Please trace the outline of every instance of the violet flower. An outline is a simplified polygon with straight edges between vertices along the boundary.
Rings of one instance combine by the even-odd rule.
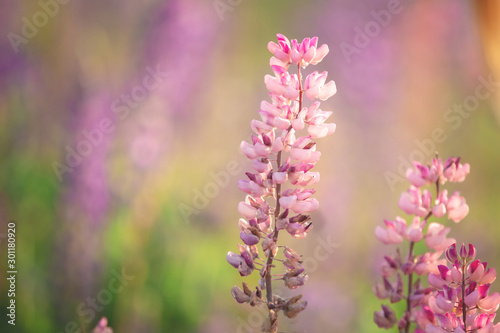
[[[259,112],[261,120],[252,120],[250,126],[253,132],[249,142],[243,141],[240,146],[244,155],[252,161],[253,172],[246,172],[247,179],[239,180],[238,186],[246,195],[245,200],[238,203],[238,212],[244,217],[239,220],[240,238],[245,245],[239,245],[239,254],[231,252],[227,253],[227,260],[243,276],[249,276],[254,270],[258,270],[261,278],[254,292],[244,282],[242,290],[235,286],[231,292],[237,302],[258,306],[265,303],[270,314],[261,327],[264,332],[278,332],[278,314],[281,309],[286,317],[292,318],[305,309],[308,303],[300,295],[285,299],[273,293],[272,280],[281,280],[288,289],[296,289],[304,284],[308,277],[302,265],[302,257],[289,247],[277,245],[279,231],[286,232],[295,238],[305,238],[312,228],[311,213],[319,208],[319,203],[313,196],[315,191],[311,186],[317,183],[321,177],[318,172],[311,171],[322,155],[317,149],[315,139],[331,134],[335,131],[335,124],[325,122],[333,112],[321,111],[319,102],[313,102],[308,108],[304,104],[304,95],[310,99],[326,100],[337,92],[334,81],[326,82],[327,72],[314,72],[308,75],[303,83],[302,69],[320,62],[328,52],[328,45],[317,46],[318,37],[306,38],[300,43],[296,40],[289,41],[285,36],[278,34],[278,42],[269,42],[268,49],[273,55],[270,60],[270,65],[274,75],[265,75],[264,82],[270,94],[270,101],[261,101]],[[283,274],[275,274],[272,270],[277,267],[275,261],[283,264]],[[263,259],[258,254],[259,242],[263,252]],[[275,257],[282,248],[283,259]],[[290,66],[297,73],[289,73]]]

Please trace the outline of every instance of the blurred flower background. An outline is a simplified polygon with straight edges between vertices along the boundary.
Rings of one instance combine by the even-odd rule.
[[[497,0],[462,0],[288,1],[209,0],[3,1],[0,5],[0,151],[0,242],[2,263],[6,263],[6,236],[8,220],[17,221],[17,322],[14,330],[2,314],[0,332],[77,332],[75,324],[87,333],[105,315],[115,332],[257,332],[264,315],[253,307],[237,306],[229,291],[243,280],[225,260],[226,251],[236,251],[238,213],[236,207],[245,196],[237,189],[237,181],[251,167],[239,150],[240,141],[250,138],[250,120],[258,117],[260,101],[268,98],[263,79],[270,72],[267,44],[279,32],[296,39],[315,36],[330,46],[330,53],[317,68],[337,82],[338,93],[321,107],[332,111],[338,132],[318,144],[323,156],[316,168],[322,173],[317,195],[321,209],[313,215],[315,228],[304,241],[286,240],[308,261],[309,281],[300,291],[309,302],[308,309],[279,329],[286,332],[379,332],[372,318],[380,303],[370,290],[377,276],[376,268],[386,250],[374,237],[375,226],[402,213],[396,205],[400,194],[408,185],[401,176],[411,159],[430,160],[437,149],[443,158],[458,155],[472,166],[468,180],[455,186],[465,196],[472,212],[462,223],[452,226],[451,237],[475,244],[481,257],[498,270],[500,180],[500,6]],[[6,278],[0,280],[2,310],[8,305]]]

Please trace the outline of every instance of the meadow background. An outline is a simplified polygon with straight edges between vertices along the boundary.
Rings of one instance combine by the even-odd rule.
[[[0,268],[0,332],[75,332],[72,322],[88,333],[102,315],[107,317],[116,333],[159,332],[231,333],[253,331],[264,315],[246,305],[236,305],[229,290],[243,281],[225,259],[226,251],[236,251],[239,240],[237,203],[244,198],[236,183],[252,165],[239,151],[240,142],[250,137],[250,120],[258,117],[259,102],[268,97],[262,77],[270,72],[267,44],[278,32],[297,39],[315,36],[330,46],[330,54],[315,69],[328,71],[339,92],[321,107],[332,111],[337,133],[319,141],[321,182],[317,186],[320,209],[313,216],[314,228],[305,241],[285,240],[308,259],[313,268],[307,284],[299,290],[309,302],[308,309],[293,320],[282,320],[281,332],[380,332],[371,319],[380,303],[371,292],[382,256],[394,251],[375,240],[374,229],[384,220],[403,214],[396,205],[400,194],[409,185],[404,181],[387,181],[411,158],[431,159],[436,149],[442,157],[459,156],[472,167],[466,182],[451,186],[464,194],[471,212],[463,222],[452,226],[451,237],[475,244],[481,259],[500,269],[499,245],[500,163],[500,86],[492,84],[489,98],[477,98],[477,105],[461,115],[448,110],[473,100],[482,78],[500,81],[500,5],[494,0],[401,1],[387,23],[377,29],[373,12],[385,11],[395,0],[354,1],[146,0],[61,1],[49,16],[40,1],[0,1]],[[4,313],[7,303],[5,271],[7,222],[17,222],[17,323],[14,330],[8,323]],[[110,292],[109,283],[123,270],[132,277],[118,292]],[[314,258],[314,250],[327,240],[336,246],[326,258]],[[22,36],[26,21],[40,25],[18,44],[12,43],[12,33]],[[68,167],[68,152],[79,147],[87,154]],[[81,142],[101,127],[90,148]],[[358,34],[368,28],[373,36],[360,43]],[[86,301],[99,296],[105,303],[93,308]],[[441,132],[442,142],[429,143],[436,129]],[[499,281],[492,288],[500,291]]]

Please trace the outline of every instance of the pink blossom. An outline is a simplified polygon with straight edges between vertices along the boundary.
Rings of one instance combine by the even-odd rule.
[[[486,297],[479,301],[478,306],[484,313],[490,314],[495,312],[498,310],[500,302],[500,294],[496,292]]]
[[[299,44],[296,39],[291,42],[284,36],[278,33],[278,43],[272,42],[272,41],[268,43],[268,50],[282,63],[286,66],[289,64],[299,65],[305,68],[309,63],[314,65],[320,62],[329,52],[328,46],[324,44],[317,48],[318,37],[306,38]]]
[[[439,176],[437,168],[433,165],[427,166],[427,167],[418,162],[413,162],[415,169],[408,168],[406,172],[406,176],[412,185],[416,187],[420,187],[430,183],[436,182]]]
[[[459,192],[454,192],[449,198],[447,204],[448,217],[453,221],[457,223],[461,221],[467,215],[469,211],[469,207],[466,203],[465,198],[459,195]]]
[[[304,84],[305,94],[310,100],[317,98],[321,100],[325,100],[333,96],[336,92],[336,86],[334,81],[330,81],[325,84],[327,73],[326,71],[320,74],[316,71],[307,76]]]
[[[378,239],[385,244],[398,244],[402,242],[406,233],[406,221],[400,217],[396,217],[396,221],[383,220],[386,226],[386,230],[378,226],[376,227],[375,234]]]
[[[493,268],[489,268],[485,273],[482,278],[478,281],[478,284],[490,284],[494,282],[496,278],[496,270]]]
[[[411,225],[407,228],[406,233],[406,238],[412,242],[419,242],[423,237],[421,222],[419,217],[415,217]]]
[[[404,212],[411,215],[415,215],[421,217],[425,217],[429,213],[430,209],[430,193],[426,190],[422,193],[419,188],[415,187],[412,185],[408,191],[402,193],[400,197],[398,205]]]
[[[443,251],[450,246],[456,241],[451,238],[446,238],[446,236],[449,232],[451,228],[445,228],[442,224],[436,223],[430,223],[425,238],[426,245],[430,248],[439,251]]]
[[[460,157],[456,158],[450,158],[446,161],[444,169],[443,174],[446,179],[451,182],[462,182],[470,172],[470,165],[466,162],[463,166],[460,162]]]

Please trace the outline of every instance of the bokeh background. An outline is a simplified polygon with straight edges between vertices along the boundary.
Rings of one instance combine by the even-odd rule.
[[[497,0],[400,1],[399,11],[355,52],[346,52],[346,45],[355,46],[356,35],[374,21],[373,11],[387,10],[390,0],[360,1],[142,0],[67,1],[48,8],[43,2],[3,0],[0,4],[0,201],[2,278],[5,274],[7,221],[17,222],[17,324],[14,328],[7,324],[4,313],[7,301],[5,277],[0,279],[1,332],[69,332],[73,321],[86,333],[105,315],[116,332],[255,332],[264,315],[248,306],[235,304],[229,289],[243,280],[225,260],[226,251],[236,251],[239,240],[237,203],[245,197],[237,188],[237,181],[251,165],[238,150],[240,141],[249,139],[251,119],[257,118],[260,101],[267,98],[263,77],[270,72],[267,44],[279,32],[296,39],[313,36],[330,46],[330,54],[315,69],[328,71],[338,88],[338,94],[322,105],[332,111],[337,133],[318,142],[323,157],[316,167],[322,173],[316,196],[322,208],[313,215],[315,227],[306,240],[283,239],[312,262],[309,282],[300,290],[310,306],[294,320],[282,320],[281,332],[378,332],[372,318],[380,303],[371,292],[382,256],[395,250],[376,241],[373,228],[401,213],[396,202],[408,183],[401,181],[387,182],[411,158],[431,159],[435,149],[444,157],[458,155],[471,164],[471,174],[465,182],[451,188],[461,190],[471,209],[468,218],[454,226],[450,235],[459,241],[475,243],[482,259],[499,268],[500,140],[500,85],[492,83],[490,98],[482,98],[470,112],[451,121],[449,109],[473,97],[482,79],[500,81],[500,8]],[[87,299],[105,295],[114,276],[123,271],[134,278],[93,311]],[[315,260],[314,250],[327,239],[336,245],[325,260]],[[435,129],[442,129],[446,138],[424,152],[417,142],[429,142]],[[95,133],[104,120],[109,131],[94,135],[97,143],[85,148],[86,133]],[[66,170],[68,154],[79,147],[87,154]],[[150,72],[157,72],[154,88],[142,90]],[[135,93],[136,98],[126,103],[126,96]],[[39,27],[24,27],[36,21]]]

